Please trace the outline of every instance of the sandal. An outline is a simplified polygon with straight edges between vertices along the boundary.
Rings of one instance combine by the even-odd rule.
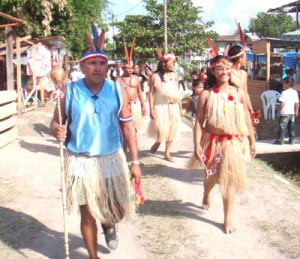
[[[164,161],[165,160],[169,162],[174,162],[174,159],[172,157],[168,156],[169,157],[164,157]]]
[[[159,142],[155,142],[151,148],[150,151],[152,154],[155,154],[157,151],[160,145],[160,143]]]

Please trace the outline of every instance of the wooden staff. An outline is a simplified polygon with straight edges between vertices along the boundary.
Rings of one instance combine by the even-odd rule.
[[[60,147],[60,162],[61,174],[62,196],[63,211],[64,223],[64,242],[65,254],[65,258],[69,259],[69,251],[68,236],[67,217],[66,198],[65,177],[64,160],[63,147],[63,143],[62,141],[59,143]],[[50,75],[53,82],[55,84],[56,90],[53,97],[57,100],[57,106],[59,118],[59,124],[61,128],[62,126],[62,119],[60,101],[63,96],[63,91],[62,93],[61,88],[64,86],[65,72],[59,65],[55,65],[52,69]]]

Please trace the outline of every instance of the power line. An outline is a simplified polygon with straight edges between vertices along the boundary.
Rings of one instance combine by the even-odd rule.
[[[120,14],[116,15],[116,17],[123,15],[129,12],[134,9],[139,5],[144,2],[142,0],[141,2],[135,5],[135,6],[128,10]]]

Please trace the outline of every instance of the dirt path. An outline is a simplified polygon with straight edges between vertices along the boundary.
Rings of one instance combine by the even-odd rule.
[[[149,154],[149,149],[153,141],[140,132],[139,137],[140,151],[143,173],[143,190],[146,197],[146,203],[139,208],[137,217],[131,222],[121,222],[118,227],[121,246],[115,251],[110,251],[106,248],[103,236],[99,233],[99,250],[101,258],[218,258],[300,258],[300,208],[299,204],[300,190],[293,186],[277,179],[277,175],[268,166],[257,160],[251,164],[249,172],[249,190],[236,196],[233,218],[237,231],[234,235],[225,235],[222,231],[223,211],[221,197],[217,186],[213,191],[211,211],[200,210],[203,188],[203,178],[199,172],[195,171],[190,172],[185,169],[185,162],[191,156],[192,144],[191,130],[184,125],[181,139],[174,143],[174,153],[175,163],[169,163],[161,159],[163,148],[162,146],[154,156]],[[60,183],[59,156],[57,144],[49,134],[48,126],[52,115],[53,106],[24,114],[18,118],[19,130],[19,139],[0,149],[0,184],[0,258],[64,258],[62,213]],[[73,215],[68,220],[70,242],[70,258],[88,258],[79,230],[79,216]]]

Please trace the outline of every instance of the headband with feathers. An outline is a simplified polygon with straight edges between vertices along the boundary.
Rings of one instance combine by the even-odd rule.
[[[210,53],[209,51],[208,53],[211,59],[212,59],[219,55],[217,48],[215,46],[210,38],[208,38],[208,43],[211,49]],[[214,67],[223,65],[231,67],[232,65],[233,64],[229,61],[225,59],[220,59],[220,60],[213,62],[210,63],[210,68],[214,68]]]
[[[104,59],[108,62],[108,58],[106,53],[102,50],[104,45],[105,36],[105,32],[103,30],[99,36],[96,28],[94,24],[92,22],[91,26],[93,37],[93,41],[88,34],[85,35],[85,39],[88,45],[88,49],[82,56],[80,60],[80,62],[86,61],[88,59],[97,57],[100,58]]]
[[[160,61],[175,60],[175,55],[172,53],[167,53],[163,55],[159,46],[157,45],[156,44],[158,58]]]
[[[125,60],[123,64],[123,66],[126,66],[131,67],[133,65],[132,60],[133,51],[134,47],[135,39],[134,37],[131,45],[130,52],[128,53],[127,45],[126,44],[126,43],[124,39],[124,46]]]

